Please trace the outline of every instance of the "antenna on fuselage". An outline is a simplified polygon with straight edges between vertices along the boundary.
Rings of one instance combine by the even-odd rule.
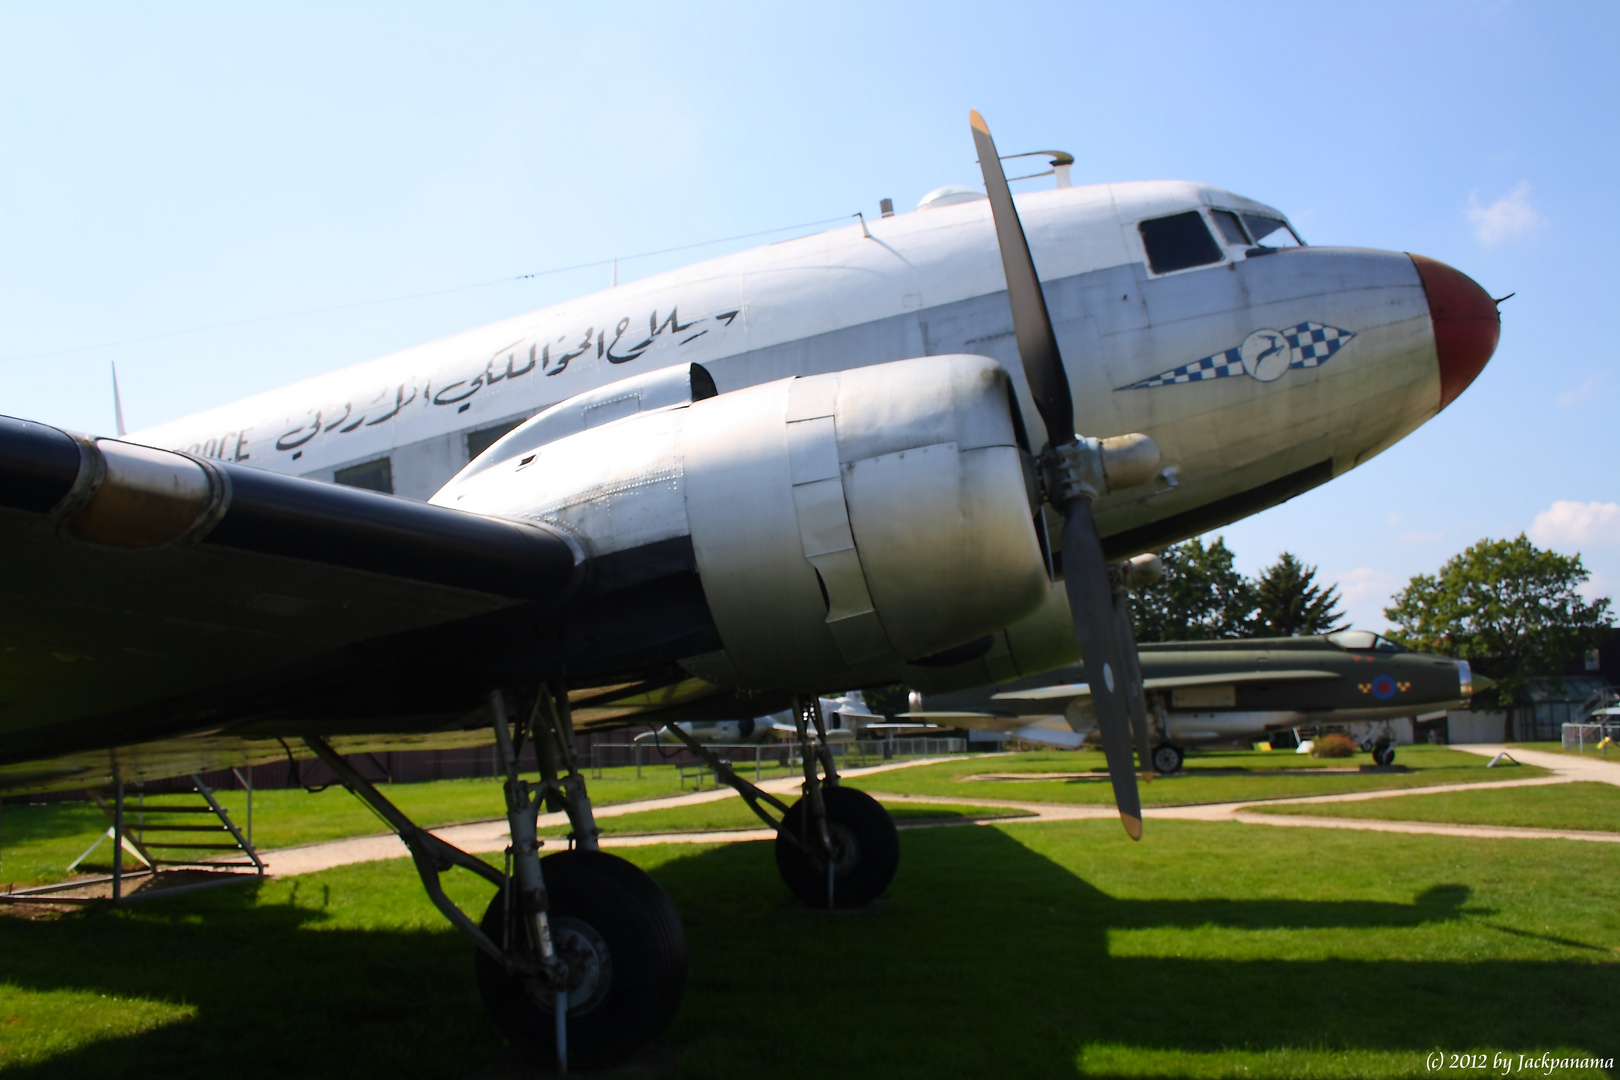
[[[127,434],[121,404],[121,400],[117,378],[115,362],[110,362],[115,411],[116,434],[121,437]]]

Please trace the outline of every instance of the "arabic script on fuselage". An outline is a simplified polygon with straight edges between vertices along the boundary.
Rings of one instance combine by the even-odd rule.
[[[303,421],[278,435],[272,448],[296,461],[315,442],[390,423],[410,409],[454,408],[457,413],[468,411],[474,396],[499,384],[539,374],[544,377],[558,376],[583,356],[619,366],[651,354],[681,347],[731,326],[741,309],[732,309],[681,321],[677,307],[672,307],[662,319],[657,308],[647,316],[645,333],[626,315],[612,327],[592,325],[579,332],[527,337],[500,348],[485,360],[482,370],[473,369],[464,377],[435,385],[435,379],[408,380],[339,403],[310,409]],[[251,426],[180,448],[194,455],[243,462],[252,458]]]

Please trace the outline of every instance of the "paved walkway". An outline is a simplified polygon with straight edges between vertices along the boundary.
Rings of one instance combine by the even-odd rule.
[[[1145,818],[1235,822],[1245,824],[1496,838],[1555,839],[1620,844],[1620,833],[1258,813],[1251,801],[1144,809]],[[1552,785],[1581,781],[1596,781],[1620,785],[1620,762],[1483,744],[1457,748],[1491,757],[1505,750],[1517,761],[1551,770],[1553,776],[1267,800],[1266,805],[1322,804],[1420,796],[1451,792]],[[260,853],[273,876],[305,874],[348,864],[404,857],[404,844],[392,833]],[[1113,805],[1065,804],[982,798],[891,794],[873,791],[887,802],[1025,810],[1030,816],[1004,820],[1001,824],[1117,818]],[[736,843],[774,839],[773,830],[763,828],[631,836],[603,836],[600,843],[606,848],[672,844]],[[509,841],[505,818],[434,829],[435,834],[467,852],[480,853],[503,852]],[[729,788],[597,808],[598,819],[656,810],[693,806],[735,797]],[[848,776],[864,778],[890,771],[957,759],[931,758],[848,771]],[[801,782],[797,776],[763,782],[759,787],[777,796],[796,794]],[[541,814],[541,828],[566,824],[565,814]]]
[[[409,854],[402,841],[391,833],[261,852],[269,874],[277,876],[306,874],[349,864],[403,857]],[[510,841],[505,818],[434,828],[432,833],[469,853],[503,852]],[[758,829],[638,836],[602,836],[602,847],[627,847],[661,843],[701,843],[734,842],[775,838],[772,829]],[[696,806],[737,796],[729,787],[720,789],[595,808],[595,817],[600,820],[628,814]],[[926,758],[849,770],[844,775],[861,777],[953,759]],[[803,779],[791,776],[763,782],[758,787],[778,797],[796,794]],[[565,813],[540,814],[540,829],[568,824]]]

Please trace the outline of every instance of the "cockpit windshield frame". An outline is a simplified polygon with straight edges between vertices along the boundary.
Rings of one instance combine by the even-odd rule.
[[[1365,630],[1345,629],[1326,635],[1326,640],[1338,647],[1347,651],[1370,651],[1389,654],[1408,651],[1405,647],[1377,633]]]

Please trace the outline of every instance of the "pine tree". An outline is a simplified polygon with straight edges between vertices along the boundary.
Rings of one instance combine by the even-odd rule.
[[[1249,623],[1248,634],[1255,637],[1294,636],[1329,633],[1342,628],[1342,612],[1336,610],[1341,599],[1336,586],[1325,588],[1315,584],[1316,567],[1305,565],[1289,552],[1284,552],[1273,565],[1264,570],[1254,586],[1255,613]]]

